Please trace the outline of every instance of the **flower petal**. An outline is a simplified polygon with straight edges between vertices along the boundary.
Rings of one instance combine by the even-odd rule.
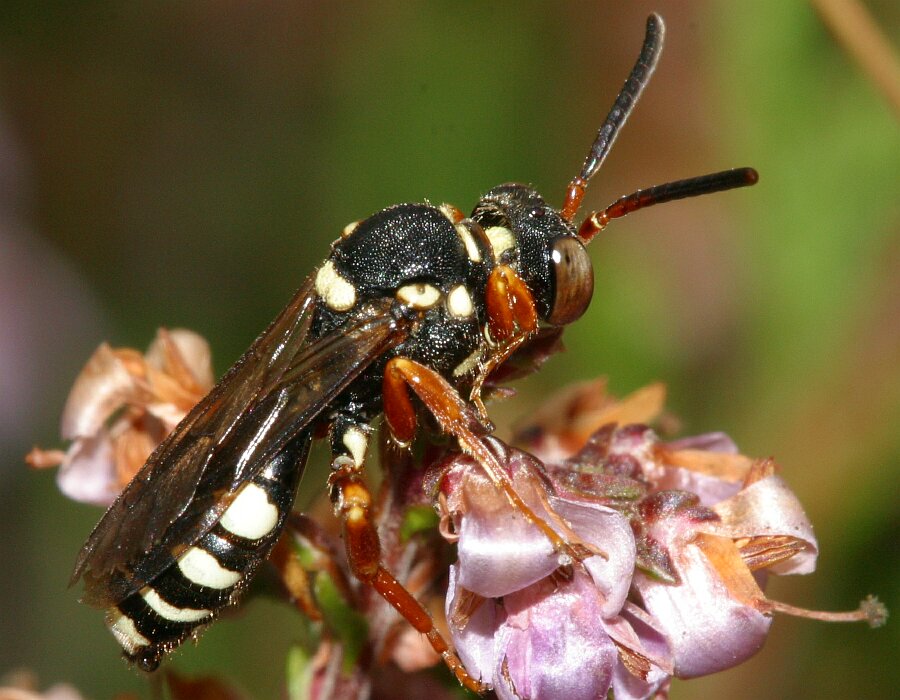
[[[80,373],[69,395],[62,415],[61,430],[63,438],[69,440],[94,434],[102,427],[104,423],[118,408],[132,399],[136,390],[133,378],[123,363],[108,344],[104,343],[98,347]]]
[[[625,648],[642,656],[653,665],[651,672],[655,675],[670,676],[673,672],[673,662],[668,643],[662,631],[658,629],[654,618],[634,603],[626,602],[621,611],[619,616],[602,621],[608,634],[620,648]]]
[[[651,698],[668,697],[668,694],[658,695],[659,691],[663,690],[671,680],[671,676],[654,669],[645,681],[638,678],[629,672],[622,663],[618,663],[614,671],[613,682],[613,697],[617,700],[650,700]]]
[[[446,482],[454,482],[447,504],[459,522],[457,549],[459,569],[459,585],[485,598],[501,597],[530,585],[549,575],[560,566],[560,558],[547,537],[518,510],[513,508],[506,497],[492,482],[477,463],[463,458],[453,468]],[[537,517],[543,518],[556,529],[564,525],[555,514],[548,514],[545,505],[549,497],[549,485],[540,477],[539,465],[530,455],[511,448],[504,458],[504,465],[511,471],[517,493]]]
[[[686,545],[674,559],[681,583],[676,585],[659,583],[636,571],[634,583],[643,600],[644,606],[657,622],[657,627],[664,632],[674,655],[674,668],[676,677],[687,678],[709,674],[737,665],[761,649],[771,623],[771,619],[732,595],[731,591],[699,547],[695,545]]]
[[[766,536],[789,536],[806,542],[806,549],[787,560],[769,567],[769,571],[779,574],[805,574],[814,571],[816,563],[817,543],[812,526],[795,494],[780,477],[772,475],[752,484],[735,495],[713,507],[720,517],[720,521],[705,524],[697,530],[735,538]]]
[[[674,451],[685,450],[700,450],[710,452],[733,454],[739,454],[739,450],[731,438],[725,432],[712,432],[684,438],[666,443],[666,447],[670,450]]]
[[[469,673],[475,677],[490,682],[498,661],[497,643],[497,633],[505,617],[504,610],[492,600],[486,599],[473,611],[462,612],[457,609],[460,605],[463,591],[458,583],[459,565],[454,563],[449,569],[449,583],[446,607],[446,615],[454,647]]]
[[[209,344],[203,336],[186,329],[160,329],[146,354],[147,362],[152,366],[179,380],[183,387],[191,388],[190,384],[196,384],[201,390],[207,390],[212,387],[214,380]]]
[[[754,463],[751,459],[732,451],[730,440],[717,438],[715,433],[661,446],[657,455],[660,459],[647,470],[646,477],[653,482],[656,490],[680,490],[692,492],[700,498],[701,505],[710,506],[732,496],[739,491]],[[689,445],[696,440],[702,447],[716,446],[715,450],[684,447],[683,443]],[[671,448],[678,445],[678,449]]]
[[[167,402],[155,402],[153,403],[148,403],[145,407],[148,413],[155,417],[166,427],[167,433],[172,431],[182,420],[186,416],[187,412],[184,407]]]
[[[506,626],[509,632],[500,666],[495,677],[495,691],[499,698],[565,698],[569,700],[589,700],[606,696],[618,658],[616,648],[599,622],[601,615],[601,599],[589,578],[577,572],[571,581],[558,584],[548,580],[507,597],[504,602],[508,615]]]
[[[656,479],[655,488],[659,490],[671,490],[686,491],[697,495],[702,505],[710,507],[736,494],[740,489],[740,483],[727,480],[708,474],[683,468],[671,467],[663,470]]]
[[[102,431],[96,435],[76,440],[70,447],[65,460],[57,473],[57,484],[63,494],[76,501],[105,506],[111,504],[117,495],[119,490],[115,467],[113,445],[108,435]]]
[[[181,329],[170,331],[161,328],[147,353],[146,377],[150,392],[146,409],[173,428],[189,410],[195,406],[211,387],[213,382],[209,347],[204,339],[193,332]]]
[[[660,383],[648,385],[619,400],[606,393],[607,380],[602,378],[597,380],[570,385],[552,396],[524,422],[516,428],[516,441],[547,463],[568,458],[580,450],[593,433],[603,426],[611,424],[625,425],[651,422],[662,412],[665,400],[665,386]]]
[[[633,532],[629,522],[620,512],[601,505],[587,502],[576,502],[552,496],[550,502],[553,509],[567,521],[582,540],[598,548],[606,556],[598,555],[589,557],[582,562],[605,599],[601,606],[602,617],[611,617],[618,614],[627,597],[635,564],[636,549]]]
[[[508,507],[501,513],[480,510],[474,507],[467,511],[460,524],[458,547],[459,582],[461,586],[485,598],[500,597],[528,586],[549,575],[559,566],[558,557],[549,540],[539,529],[527,521],[524,516]]]

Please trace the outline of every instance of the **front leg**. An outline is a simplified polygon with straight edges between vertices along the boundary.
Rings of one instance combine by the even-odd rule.
[[[542,518],[538,517],[519,495],[508,473],[484,439],[484,427],[476,412],[442,376],[430,368],[404,357],[395,357],[388,362],[385,369],[383,388],[384,413],[388,427],[402,444],[409,443],[414,436],[416,427],[415,411],[409,395],[410,389],[432,414],[443,432],[455,438],[463,452],[473,457],[485,471],[496,487],[504,493],[511,505],[546,536],[558,554],[560,565],[567,565],[595,554],[560,517],[554,521],[563,536]]]
[[[476,408],[483,422],[488,423],[488,418],[481,394],[485,382],[494,370],[502,364],[528,339],[534,335],[538,328],[538,317],[533,296],[527,285],[514,269],[506,265],[498,265],[491,272],[485,291],[487,318],[487,326],[490,342],[496,344],[488,358],[481,364],[470,393],[470,399]]]

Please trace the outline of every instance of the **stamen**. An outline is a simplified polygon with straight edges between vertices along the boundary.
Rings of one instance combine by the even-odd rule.
[[[874,596],[868,595],[860,604],[858,610],[843,612],[831,612],[810,610],[771,600],[766,600],[764,605],[769,611],[787,614],[792,616],[830,622],[855,622],[866,621],[871,628],[876,628],[884,625],[888,616],[888,611],[885,605]]]

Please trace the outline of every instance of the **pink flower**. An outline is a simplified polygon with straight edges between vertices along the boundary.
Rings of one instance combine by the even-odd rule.
[[[612,499],[630,482],[633,501],[622,500],[620,506],[629,516],[636,536],[637,564],[632,587],[659,631],[665,635],[672,655],[674,675],[685,678],[712,673],[736,665],[760,649],[771,625],[771,608],[752,571],[765,569],[774,573],[807,573],[814,568],[816,544],[811,527],[797,499],[774,472],[773,462],[755,462],[739,455],[733,444],[725,435],[713,434],[664,445],[647,426],[633,425],[618,428],[609,424],[595,433],[577,455],[546,468],[559,489],[578,497]],[[640,483],[645,493],[635,490]]]
[[[443,602],[451,638],[469,673],[491,685],[500,699],[559,697],[574,700],[613,696],[618,700],[665,698],[672,677],[689,678],[724,670],[752,656],[764,643],[775,612],[829,620],[867,620],[875,627],[887,617],[884,607],[871,598],[853,613],[814,613],[768,599],[762,591],[769,574],[810,573],[815,567],[818,545],[799,501],[777,474],[774,461],[745,458],[726,435],[714,433],[666,443],[645,423],[661,417],[664,389],[656,384],[619,401],[606,396],[603,381],[576,386],[535,414],[517,437],[536,457],[487,436],[486,443],[511,480],[524,508],[516,508],[473,459],[455,452],[436,464],[426,449],[423,470],[388,465],[386,485],[394,491],[389,507],[378,515],[384,561],[421,598],[440,581],[441,548],[427,538],[405,543],[402,531],[408,513],[437,500],[441,536],[456,547],[457,561],[449,568],[449,589],[430,602]],[[34,467],[61,466],[57,477],[61,490],[73,499],[108,505],[144,463],[151,452],[213,385],[207,343],[190,331],[160,331],[146,354],[101,344],[77,379],[63,413],[62,432],[72,443],[67,452],[34,449],[26,460]],[[359,629],[350,625],[323,636],[318,655],[297,657],[291,683],[321,697],[357,697],[369,690],[368,661],[361,663]],[[412,629],[392,637],[392,623],[366,595],[347,594],[344,607],[368,616],[369,652],[396,659],[406,671],[426,667],[438,659]],[[314,619],[321,619],[312,591],[289,589],[299,606]],[[322,560],[333,580],[343,579],[336,557],[329,548]],[[549,527],[569,546],[561,553],[546,535]]]
[[[773,606],[762,591],[767,573],[788,574],[813,572],[818,547],[811,526],[798,500],[776,473],[773,461],[748,462],[742,469],[733,451],[699,454],[693,450],[697,442],[676,444],[681,449],[670,452],[671,445],[659,451],[655,471],[661,482],[693,483],[697,505],[705,500],[708,507],[644,509],[643,522],[649,535],[667,551],[679,585],[666,584],[643,572],[637,572],[633,584],[648,612],[654,616],[670,641],[674,656],[676,676],[685,678],[709,674],[737,665],[760,649],[770,628]],[[662,491],[656,495],[671,500],[686,491]],[[705,517],[695,517],[700,509],[707,511]],[[715,498],[730,491],[734,494],[725,498]]]
[[[499,698],[565,697],[570,698],[601,698],[614,686],[618,697],[645,697],[667,680],[669,668],[664,642],[648,618],[635,618],[625,604],[635,563],[635,545],[629,522],[621,513],[597,502],[557,497],[536,459],[490,438],[491,447],[508,470],[524,503],[569,541],[577,541],[588,554],[581,563],[562,560],[539,529],[514,510],[471,458],[458,457],[446,469],[442,485],[442,533],[457,544],[458,560],[451,568],[446,611],[452,639],[469,672],[491,683]],[[624,670],[622,658],[627,655],[640,670],[641,680]],[[640,696],[629,692],[626,683],[644,684]]]
[[[670,675],[690,677],[716,672],[742,662],[761,647],[769,630],[773,608],[756,581],[763,573],[804,573],[813,569],[817,544],[799,502],[775,474],[774,464],[741,457],[727,436],[715,434],[665,445],[645,425],[607,426],[596,431],[578,453],[546,467],[532,457],[492,439],[491,446],[529,508],[569,541],[591,553],[580,562],[561,562],[545,536],[512,507],[468,457],[454,460],[443,476],[443,533],[458,545],[458,561],[452,568],[446,611],[453,641],[470,671],[491,682],[501,698],[552,696],[597,697],[613,686],[618,697],[648,698],[666,684]],[[625,601],[630,591],[641,605]]]
[[[213,385],[210,352],[205,339],[190,331],[161,329],[145,355],[128,348],[113,349],[106,342],[98,347],[78,377],[69,395],[61,421],[62,438],[72,441],[67,451],[33,449],[25,459],[34,468],[58,466],[57,481],[62,492],[74,500],[107,506],[137,472],[153,450]]]
[[[756,606],[764,597],[731,540],[698,534],[703,526],[717,519],[715,513],[698,505],[696,497],[681,491],[660,492],[642,503],[641,512],[646,537],[651,538],[666,554],[670,571],[676,581],[662,581],[644,571],[635,572],[633,583],[642,603],[668,641],[673,655],[675,676],[684,678],[708,674],[736,665],[752,655],[763,645],[772,618]]]

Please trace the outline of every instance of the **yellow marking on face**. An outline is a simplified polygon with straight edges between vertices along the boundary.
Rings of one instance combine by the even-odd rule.
[[[360,221],[355,221],[348,224],[342,229],[341,234],[341,238],[344,239],[349,238],[355,231],[359,227]]]
[[[485,229],[485,233],[489,240],[496,260],[499,260],[501,255],[509,249],[515,248],[516,244],[515,236],[511,230],[505,227],[497,226],[492,226]]]
[[[455,229],[465,247],[468,258],[473,262],[481,262],[482,258],[481,253],[471,232],[463,223],[455,224]]]

